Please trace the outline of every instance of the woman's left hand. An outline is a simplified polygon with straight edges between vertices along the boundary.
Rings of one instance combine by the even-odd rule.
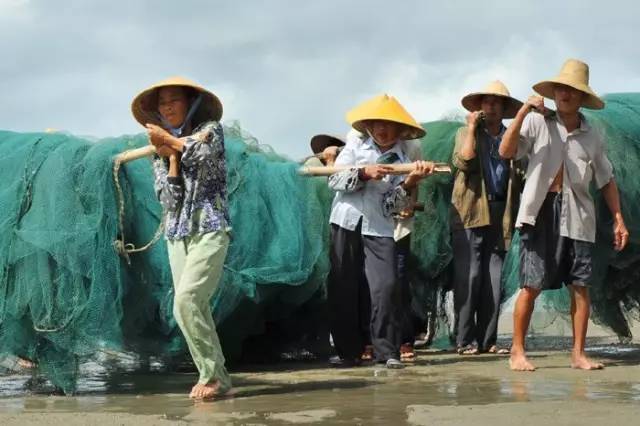
[[[429,161],[415,161],[414,164],[414,171],[410,172],[405,180],[405,185],[409,187],[415,186],[419,180],[427,176],[432,174],[434,172],[435,164]]]
[[[165,145],[170,135],[168,132],[161,127],[154,124],[148,123],[146,126],[150,143],[155,146],[158,147]]]

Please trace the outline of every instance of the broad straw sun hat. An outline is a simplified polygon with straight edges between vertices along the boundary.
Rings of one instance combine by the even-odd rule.
[[[488,84],[482,91],[471,93],[462,98],[461,102],[463,107],[468,111],[472,112],[481,110],[482,98],[487,95],[500,97],[504,99],[504,109],[503,118],[513,118],[522,106],[522,102],[512,97],[506,86],[501,81],[497,80]]]
[[[562,84],[577,89],[585,94],[582,104],[583,107],[591,109],[600,109],[604,108],[604,101],[589,87],[589,66],[585,63],[576,59],[568,59],[563,65],[558,75],[554,78],[537,83],[532,87],[536,92],[545,98],[554,99],[554,84]]]

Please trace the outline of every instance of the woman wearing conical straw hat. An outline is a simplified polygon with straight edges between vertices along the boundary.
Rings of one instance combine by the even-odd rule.
[[[361,292],[368,288],[371,306],[370,333],[376,360],[390,368],[402,368],[399,351],[401,343],[400,287],[397,281],[394,215],[405,209],[410,202],[410,196],[420,179],[433,172],[433,162],[417,161],[415,170],[406,176],[391,176],[389,164],[408,162],[404,140],[420,138],[426,133],[396,99],[387,95],[382,95],[365,102],[346,115],[353,128],[366,135],[364,139],[350,138],[336,160],[336,165],[354,167],[329,177],[329,187],[336,191],[331,214],[331,267],[328,283],[328,299],[330,328],[337,354],[330,362],[336,366],[359,366],[367,337],[361,326],[363,321],[362,296]],[[361,285],[364,278],[368,286]],[[363,168],[357,165],[372,165]]]
[[[164,212],[165,234],[174,288],[174,316],[184,336],[200,377],[189,396],[195,399],[209,399],[223,396],[230,390],[231,384],[210,308],[210,301],[219,283],[229,241],[228,232],[230,225],[227,204],[225,152],[223,131],[219,121],[222,115],[222,104],[213,93],[182,77],[173,77],[152,85],[134,98],[131,108],[135,119],[147,128],[150,143],[155,146],[157,154],[154,159],[155,188]]]
[[[454,258],[454,306],[456,314],[456,343],[458,354],[471,355],[479,352],[506,353],[506,349],[497,349],[497,330],[501,291],[501,272],[505,254],[511,239],[521,184],[515,161],[501,159],[498,152],[505,129],[502,119],[514,117],[522,103],[511,96],[506,86],[501,81],[492,81],[481,91],[468,94],[461,101],[464,108],[468,110],[467,125],[458,131],[453,156],[453,164],[457,167],[452,194],[452,208],[451,223]]]
[[[629,235],[621,213],[618,189],[613,174],[613,168],[606,155],[603,137],[580,112],[580,108],[602,109],[605,102],[589,87],[589,66],[577,59],[568,59],[556,77],[534,85],[533,89],[542,96],[554,100],[557,110],[555,114],[540,114],[544,109],[543,98],[532,96],[519,111],[503,137],[499,153],[506,158],[528,158],[529,164],[516,225],[520,230],[521,240],[520,263],[520,289],[514,310],[514,331],[510,362],[511,370],[530,371],[536,369],[525,355],[525,338],[536,298],[544,290],[561,288],[563,283],[569,289],[574,339],[571,362],[573,368],[589,370],[602,368],[603,364],[589,360],[584,351],[590,308],[589,286],[592,275],[592,252],[596,231],[596,213],[590,190],[591,182],[600,190],[613,217],[614,250],[620,251],[627,245]]]

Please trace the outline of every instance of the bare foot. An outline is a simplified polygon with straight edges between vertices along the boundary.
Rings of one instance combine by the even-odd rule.
[[[209,383],[205,384],[196,384],[191,391],[190,398],[200,400],[204,400],[213,399],[225,396],[229,394],[229,391],[222,394],[219,391],[221,382],[217,381]]]
[[[535,366],[529,361],[524,352],[516,351],[512,349],[510,358],[509,363],[510,369],[514,371],[535,371]]]
[[[33,362],[27,359],[23,358],[18,358],[17,365],[23,369],[34,369],[36,368],[36,364]]]
[[[193,399],[197,397],[196,396],[200,391],[200,387],[203,386],[198,383],[196,383],[193,387],[190,393],[189,398]]]
[[[576,355],[572,355],[571,367],[575,369],[590,370],[598,370],[604,368],[604,364],[597,362],[593,362],[583,353]]]

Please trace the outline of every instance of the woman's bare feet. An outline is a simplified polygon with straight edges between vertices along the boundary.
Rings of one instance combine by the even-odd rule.
[[[29,360],[24,358],[18,357],[17,361],[17,365],[21,368],[27,370],[34,369],[38,366],[35,363]]]
[[[203,384],[198,383],[193,387],[189,396],[190,398],[199,400],[212,399],[220,395],[218,393],[220,386],[220,381],[216,381],[211,383]]]
[[[511,354],[509,362],[510,369],[514,371],[535,371],[535,367],[528,359],[524,351],[514,350],[512,347]]]
[[[604,364],[598,362],[594,362],[589,359],[584,352],[582,352],[577,354],[575,353],[572,354],[571,367],[575,369],[590,370],[598,370],[604,368]]]

